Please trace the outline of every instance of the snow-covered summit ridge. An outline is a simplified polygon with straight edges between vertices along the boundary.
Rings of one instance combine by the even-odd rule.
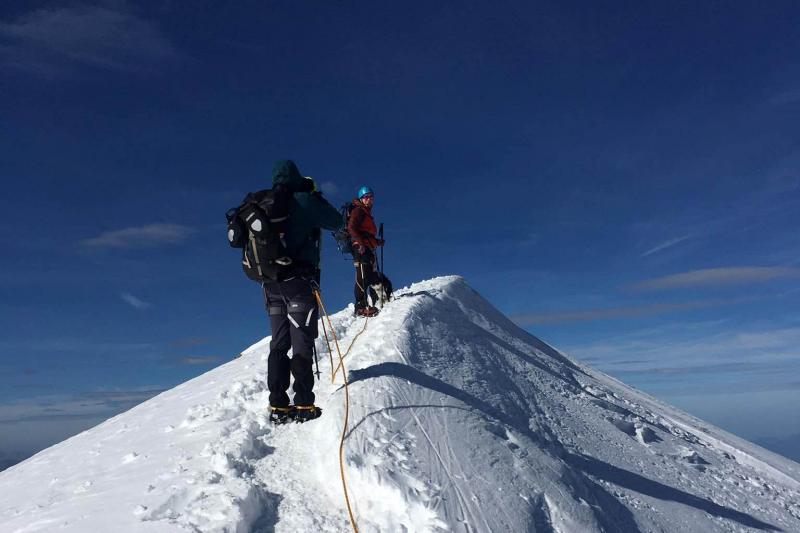
[[[331,317],[343,351],[358,337],[345,361],[350,379],[351,422],[346,442],[346,473],[361,531],[800,531],[800,466],[687,415],[571,359],[517,327],[456,275],[420,282],[401,290],[379,316],[368,321],[352,316],[352,306]],[[342,381],[330,384],[330,364],[323,338],[318,341],[322,374],[315,391],[324,417],[305,425],[273,428],[267,422],[266,360],[268,337],[245,351],[242,357],[173,389],[0,474],[0,531],[346,531],[350,528],[343,502],[337,452],[344,411]]]

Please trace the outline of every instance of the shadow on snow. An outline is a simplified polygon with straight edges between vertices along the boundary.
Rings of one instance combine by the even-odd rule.
[[[550,453],[574,469],[581,479],[579,484],[572,486],[579,496],[603,510],[602,514],[595,511],[595,517],[604,528],[632,532],[640,531],[631,511],[591,478],[591,476],[657,499],[672,501],[692,507],[717,517],[734,521],[747,527],[768,531],[783,531],[746,513],[719,505],[713,502],[623,469],[589,456],[570,454],[560,443],[544,440],[536,434],[522,421],[510,416],[482,400],[437,378],[428,375],[409,365],[393,362],[385,362],[350,372],[349,384],[374,378],[385,377],[401,379],[450,397],[503,423],[539,443],[542,451]],[[416,406],[393,406],[392,409],[412,408]],[[367,414],[366,418],[381,411]],[[355,425],[362,424],[364,418]],[[564,472],[568,478],[570,473]]]

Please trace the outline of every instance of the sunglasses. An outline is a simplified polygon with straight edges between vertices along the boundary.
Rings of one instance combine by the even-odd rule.
[[[369,200],[373,199],[373,194],[368,194],[361,197],[362,200],[371,199]]]

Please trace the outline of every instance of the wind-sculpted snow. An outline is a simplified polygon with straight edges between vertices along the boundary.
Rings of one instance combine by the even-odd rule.
[[[377,318],[370,319],[345,361],[350,379],[351,410],[345,450],[347,482],[361,532],[436,531],[639,532],[800,531],[800,466],[698,420],[575,361],[518,328],[456,276],[421,282],[402,290]],[[342,379],[330,383],[330,365],[323,339],[318,340],[322,375],[315,392],[324,417],[307,424],[273,427],[267,422],[266,364],[267,338],[248,349],[242,357],[159,396],[99,426],[47,450],[0,474],[0,532],[67,531],[164,532],[349,531],[339,473],[338,446],[344,413]],[[331,317],[344,350],[364,327],[364,318],[353,318],[351,307]]]

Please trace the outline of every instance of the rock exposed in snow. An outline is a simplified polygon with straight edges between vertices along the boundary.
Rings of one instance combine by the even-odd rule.
[[[400,291],[379,316],[369,320],[345,361],[350,379],[351,410],[345,450],[347,482],[360,531],[541,531],[545,532],[730,531],[800,531],[800,465],[707,424],[573,360],[515,326],[457,276],[420,282]],[[0,532],[69,531],[161,532],[180,531],[349,531],[339,474],[338,447],[344,412],[341,374],[333,385],[324,340],[317,341],[323,374],[315,392],[324,417],[307,424],[273,427],[268,424],[265,364],[269,338],[246,350],[240,358],[166,392],[90,430],[50,448],[0,474]],[[366,324],[347,309],[331,317],[343,350]]]

